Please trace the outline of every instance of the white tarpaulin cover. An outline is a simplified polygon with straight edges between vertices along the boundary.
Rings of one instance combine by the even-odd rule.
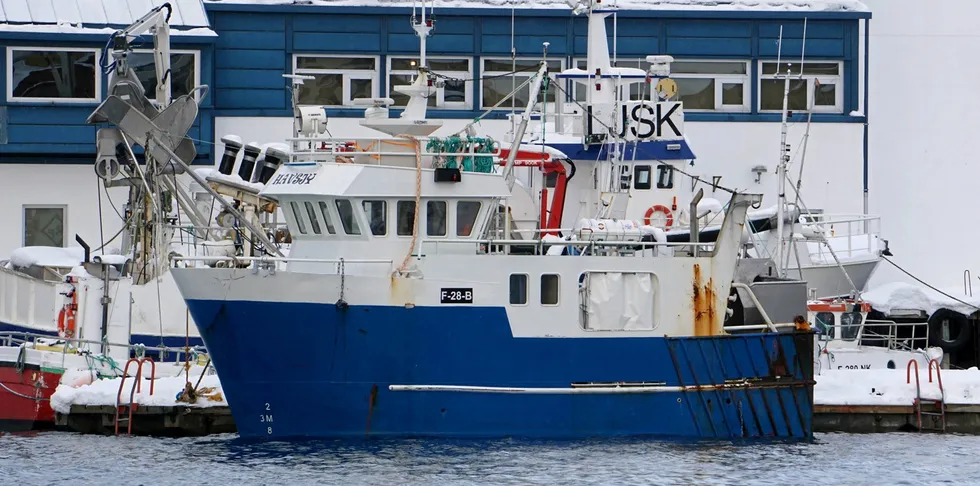
[[[654,316],[654,290],[652,273],[589,272],[583,282],[584,292],[583,298],[585,309],[585,328],[593,330],[611,331],[626,330],[651,330],[655,327]]]

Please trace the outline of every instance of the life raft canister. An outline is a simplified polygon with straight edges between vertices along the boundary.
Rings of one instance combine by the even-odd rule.
[[[654,213],[659,212],[663,213],[666,217],[665,229],[671,227],[673,222],[673,216],[671,210],[667,207],[659,204],[651,207],[646,211],[644,218],[644,223],[649,226],[651,223],[651,217]]]

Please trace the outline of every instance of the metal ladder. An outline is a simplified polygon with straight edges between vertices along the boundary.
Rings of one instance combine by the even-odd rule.
[[[135,394],[140,392],[141,388],[142,374],[142,367],[145,362],[149,362],[151,367],[150,388],[150,395],[153,395],[154,390],[155,370],[155,362],[149,357],[143,357],[141,358],[130,358],[126,363],[117,394],[115,417],[114,422],[115,426],[114,433],[118,436],[120,422],[127,422],[127,435],[131,435],[132,431],[132,423],[133,411],[138,406],[135,402]],[[129,365],[135,363],[137,367],[135,381],[131,387],[129,400],[128,404],[121,404],[122,393],[126,379],[128,376]],[[124,413],[128,414],[125,418],[120,416]]]
[[[928,377],[929,383],[933,382],[932,372],[933,366],[935,363],[936,375],[941,395],[940,399],[923,398],[921,394],[918,365],[916,360],[912,359],[907,366],[907,384],[911,384],[911,371],[914,366],[915,370],[916,386],[916,397],[913,403],[913,407],[916,414],[917,422],[917,429],[921,432],[927,429],[946,433],[945,398],[944,389],[942,383],[940,367],[938,362],[934,359],[930,359],[928,366]],[[923,421],[923,416],[932,417],[938,417],[939,425],[935,425],[936,420],[927,420],[925,427]],[[931,407],[927,410],[923,410],[927,407]]]

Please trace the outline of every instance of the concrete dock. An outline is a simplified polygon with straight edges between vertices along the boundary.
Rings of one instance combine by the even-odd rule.
[[[200,436],[224,433],[232,433],[237,431],[228,406],[199,407],[177,406],[137,406],[133,411],[132,420],[132,435],[177,437]],[[56,413],[55,419],[57,428],[90,434],[115,435],[116,408],[110,405],[72,405],[69,414]],[[120,414],[119,433],[126,434],[128,412]]]

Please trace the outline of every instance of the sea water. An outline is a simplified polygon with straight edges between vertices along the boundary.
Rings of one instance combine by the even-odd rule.
[[[910,433],[876,434],[818,434],[813,441],[802,443],[771,442],[738,444],[729,442],[673,443],[647,439],[552,441],[495,440],[491,441],[429,440],[362,440],[283,442],[248,442],[232,434],[199,438],[108,437],[54,432],[0,435],[0,485],[70,484],[186,485],[342,485],[461,484],[524,485],[592,484],[613,485],[659,484],[736,485],[875,485],[980,484],[980,437]]]

